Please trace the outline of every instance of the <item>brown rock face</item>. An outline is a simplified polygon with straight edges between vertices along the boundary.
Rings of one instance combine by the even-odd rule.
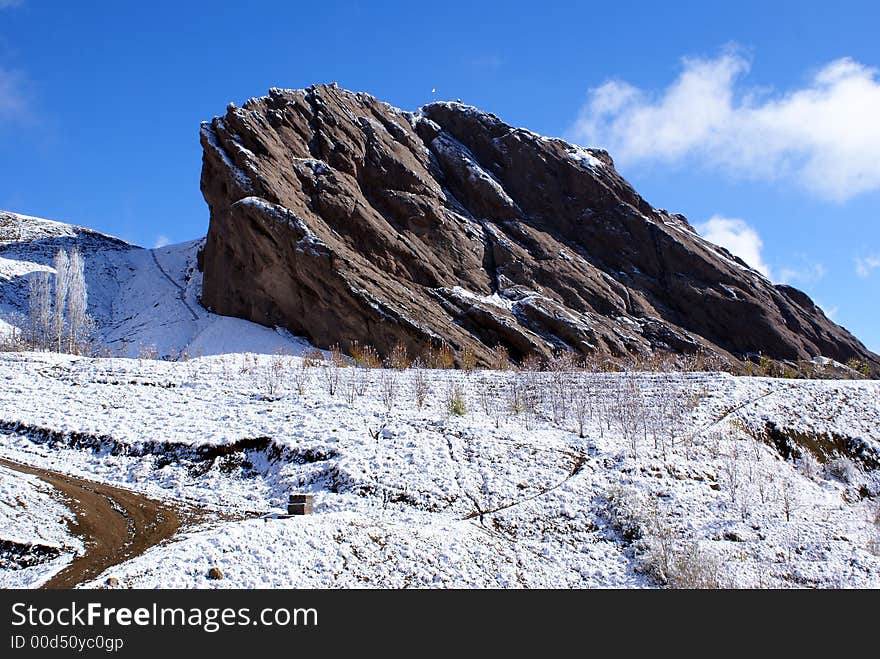
[[[459,103],[433,103],[416,113],[403,112],[362,93],[354,93],[329,85],[294,91],[276,89],[202,125],[203,164],[201,188],[210,209],[210,226],[203,258],[203,304],[217,312],[288,329],[323,347],[358,340],[385,352],[400,341],[414,354],[445,341],[458,351],[469,348],[484,362],[495,344],[504,344],[515,358],[563,349],[621,355],[659,350],[694,352],[701,347],[725,356],[759,352],[779,360],[822,355],[843,361],[854,357],[880,363],[856,338],[827,319],[806,295],[788,286],[776,286],[733,255],[699,237],[685,218],[651,207],[616,172],[609,154],[510,127],[494,116]]]

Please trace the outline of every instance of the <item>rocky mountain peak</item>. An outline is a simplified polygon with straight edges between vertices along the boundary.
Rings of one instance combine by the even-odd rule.
[[[515,359],[565,350],[621,356],[660,350],[684,353],[706,350],[727,357],[759,352],[779,360],[825,356],[842,361],[856,357],[877,364],[879,359],[844,329],[832,323],[804,293],[787,286],[776,286],[731,253],[702,239],[684,217],[651,207],[617,172],[610,154],[507,125],[499,117],[458,102],[435,102],[414,113],[402,111],[367,94],[351,92],[334,85],[317,85],[304,90],[274,89],[202,125],[203,167],[200,186],[210,210],[210,225],[203,257],[203,303],[214,311],[288,329],[323,347],[368,342],[384,353],[400,342],[414,354],[446,342],[458,353],[469,350],[486,362],[494,345],[504,345]]]

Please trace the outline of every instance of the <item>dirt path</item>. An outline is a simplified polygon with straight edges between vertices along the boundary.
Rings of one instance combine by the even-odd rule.
[[[86,551],[42,586],[49,589],[67,589],[95,578],[109,567],[139,555],[151,547],[174,535],[181,526],[182,512],[174,507],[128,490],[26,465],[0,458],[0,465],[24,473],[34,475],[53,486],[67,498],[76,520],[70,523],[70,531],[83,540]]]

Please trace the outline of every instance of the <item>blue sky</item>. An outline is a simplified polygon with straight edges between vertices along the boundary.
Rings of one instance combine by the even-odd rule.
[[[531,130],[610,149],[620,170],[653,205],[686,214],[708,237],[724,241],[774,278],[802,288],[875,351],[880,351],[880,117],[880,50],[876,34],[880,10],[877,2],[806,2],[422,3],[42,2],[38,0],[0,0],[0,208],[87,225],[146,246],[189,239],[205,233],[209,216],[198,187],[200,164],[198,123],[274,86],[299,87],[326,81],[369,92],[402,108],[414,109],[433,98],[460,98]]]

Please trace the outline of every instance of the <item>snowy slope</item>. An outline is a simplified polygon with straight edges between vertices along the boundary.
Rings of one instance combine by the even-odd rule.
[[[72,515],[59,499],[58,493],[46,483],[33,476],[19,473],[0,465],[0,540],[18,546],[15,551],[0,552],[0,588],[25,588],[40,584],[67,565],[76,554],[84,551],[81,541],[69,533],[67,522]],[[21,549],[34,545],[38,546],[38,553]],[[58,551],[40,555],[39,550],[54,549]]]
[[[304,368],[299,357],[232,355],[196,358],[186,362],[79,358],[46,354],[0,354],[0,455],[129,488],[167,500],[184,502],[222,514],[167,543],[110,570],[90,584],[96,586],[112,576],[133,587],[641,587],[658,585],[658,565],[677,575],[675,583],[747,587],[880,587],[880,537],[875,522],[880,482],[868,459],[880,454],[880,383],[737,378],[723,374],[621,374],[418,371]],[[774,443],[760,434],[768,420],[816,439],[841,432],[862,454],[819,461],[806,455],[784,457]],[[638,393],[640,410],[656,410],[668,400],[694,401],[679,420],[674,443],[654,436],[670,429],[668,416],[652,422],[634,452],[617,415],[630,388]],[[315,515],[285,520],[260,518],[281,509],[290,491],[314,493]],[[579,392],[590,402],[582,439],[578,431],[575,396]],[[455,386],[462,396],[464,415],[451,414],[447,399]],[[204,578],[209,567],[220,567],[227,577],[219,582]],[[421,375],[429,388],[423,408],[416,403]],[[568,392],[566,411],[555,408],[559,390]],[[534,396],[533,410],[513,403]]]
[[[84,228],[0,211],[0,331],[8,330],[12,314],[27,314],[27,274],[39,270],[53,271],[52,264],[56,251],[78,245],[85,258],[90,314],[96,321],[102,344],[114,355],[135,356],[145,350],[167,357],[204,355],[234,352],[254,352],[266,354],[301,351],[307,344],[282,330],[276,331],[242,320],[209,313],[200,305],[201,275],[195,264],[202,241],[198,240],[156,249],[144,249]]]

